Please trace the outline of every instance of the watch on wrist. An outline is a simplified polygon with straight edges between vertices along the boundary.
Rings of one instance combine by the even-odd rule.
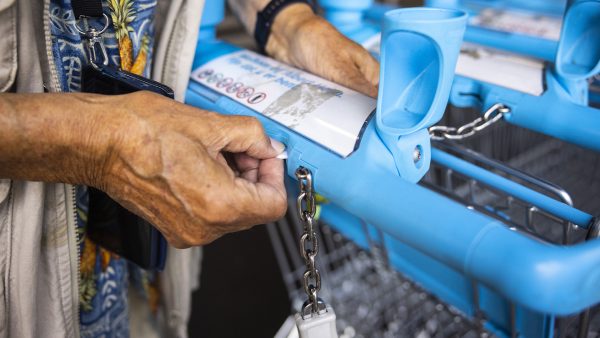
[[[309,0],[271,0],[263,10],[257,13],[257,17],[254,35],[255,40],[261,53],[266,54],[266,45],[271,32],[271,28],[275,18],[279,12],[289,5],[297,3],[304,3],[309,5],[314,10],[314,6],[313,1]]]

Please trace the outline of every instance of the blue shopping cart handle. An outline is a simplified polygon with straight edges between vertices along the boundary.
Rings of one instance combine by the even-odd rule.
[[[379,27],[386,12],[399,7],[392,5],[378,3],[372,0],[357,0],[340,2],[335,0],[319,0],[319,4],[324,10],[324,16],[345,34],[356,40],[362,40],[362,36],[356,33],[365,34],[365,22]],[[474,43],[485,45],[539,58],[550,61],[554,61],[558,44],[557,38],[543,37],[491,29],[470,24],[465,35],[465,40]],[[425,5],[430,7],[458,9],[466,11],[471,15],[476,16],[483,10],[487,9],[515,11],[522,14],[526,13],[534,19],[539,12],[557,24],[565,10],[565,0],[551,1],[546,0],[532,1],[517,1],[445,0],[428,0]],[[359,30],[358,26],[362,26]]]
[[[227,97],[220,96],[203,86],[192,83],[188,91],[186,103],[228,114],[241,114],[253,116],[261,120],[269,134],[285,142],[288,148],[287,174],[293,178],[296,167],[303,166],[311,169],[315,179],[315,189],[333,203],[366,222],[376,226],[386,233],[424,253],[472,277],[517,302],[540,312],[563,315],[574,313],[600,302],[600,241],[596,240],[570,247],[550,245],[506,228],[502,223],[472,211],[461,205],[422,187],[401,179],[396,172],[394,161],[378,137],[373,121],[368,124],[360,146],[356,152],[344,159],[277,123],[240,105]]]
[[[558,138],[600,152],[600,109],[588,107],[588,83],[586,78],[600,71],[600,27],[597,23],[600,18],[600,0],[575,0],[570,2],[566,15],[559,45],[558,52],[552,51],[552,58],[556,60],[555,65],[542,69],[542,64],[538,73],[526,74],[521,76],[538,78],[540,93],[532,93],[508,87],[506,82],[499,84],[493,81],[495,77],[505,76],[501,71],[497,74],[492,73],[477,78],[457,75],[451,90],[450,102],[456,106],[463,107],[475,106],[483,111],[497,103],[507,105],[512,111],[504,118],[510,123]],[[350,28],[342,31],[358,43],[367,43],[370,39],[355,33],[361,30],[360,20]],[[339,5],[334,6],[335,0],[321,0],[321,4],[329,11],[342,12],[349,10]],[[364,31],[373,32],[373,24],[363,24]],[[358,1],[363,7],[354,6],[359,9],[368,5],[368,1]],[[513,64],[532,62],[527,60],[514,61]],[[509,81],[516,82],[529,79],[514,78]],[[463,1],[454,1],[456,6],[463,4]],[[330,18],[337,19],[334,14],[327,14]],[[482,73],[481,68],[470,73]],[[468,56],[461,56],[461,60],[466,60]],[[523,44],[530,47],[535,45]],[[341,26],[343,30],[347,24]]]
[[[312,170],[316,191],[323,195],[332,203],[408,245],[468,275],[521,304],[541,312],[556,314],[571,314],[600,302],[600,241],[596,240],[570,247],[563,247],[547,244],[506,228],[503,224],[400,177],[395,158],[381,138],[375,118],[367,122],[360,144],[354,153],[344,158],[277,122],[208,87],[192,81],[186,94],[186,103],[226,114],[254,116],[261,121],[269,135],[285,143],[288,147],[287,174],[293,179],[296,168],[303,166]],[[214,33],[204,33],[194,63],[194,68],[218,57],[240,49],[215,40]]]
[[[509,107],[511,112],[505,115],[505,120],[510,123],[554,137],[596,151],[600,151],[600,109],[581,104],[575,101],[572,95],[565,88],[552,70],[547,69],[544,73],[546,89],[542,95],[536,96],[499,86],[488,82],[476,80],[461,76],[456,76],[451,94],[450,102],[459,107],[476,106],[483,111],[497,103],[501,103]],[[587,91],[582,90],[582,101],[587,95]]]
[[[357,153],[339,163],[319,161],[319,168],[315,175],[316,189],[333,203],[409,246],[471,277],[519,304],[540,312],[559,315],[573,314],[600,302],[600,241],[596,240],[568,247],[548,244],[508,228],[503,224],[420,186],[403,181],[389,172],[379,170],[377,166],[370,166],[362,170],[359,179],[353,167],[365,161],[370,145],[363,144]],[[299,163],[317,163],[316,157],[305,154]],[[589,215],[577,214],[582,220],[591,219]],[[326,222],[331,214],[324,213],[323,217]],[[294,166],[296,159],[288,164]]]

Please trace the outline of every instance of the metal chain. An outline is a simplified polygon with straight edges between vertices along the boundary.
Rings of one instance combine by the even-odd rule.
[[[313,187],[312,175],[309,169],[300,166],[296,171],[295,175],[299,183],[300,192],[297,199],[297,212],[303,224],[303,233],[300,239],[300,253],[306,264],[306,270],[303,276],[303,288],[309,299],[304,304],[301,312],[303,317],[309,314],[315,314],[326,309],[326,305],[322,300],[318,298],[318,293],[321,288],[321,278],[319,270],[317,269],[315,260],[319,250],[318,239],[314,227],[314,218],[316,214],[316,205]]]
[[[480,117],[470,122],[459,127],[441,126],[434,126],[429,128],[429,133],[432,140],[440,141],[445,139],[454,140],[461,140],[470,137],[492,125],[504,117],[504,115],[510,113],[510,108],[500,103],[496,103],[487,110],[482,117]]]

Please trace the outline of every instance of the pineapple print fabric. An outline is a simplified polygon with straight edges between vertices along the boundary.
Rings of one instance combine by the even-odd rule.
[[[89,195],[86,187],[78,186],[76,192],[77,219],[80,259],[80,329],[81,337],[129,337],[127,298],[128,277],[132,275],[134,284],[140,285],[139,289],[146,294],[153,309],[158,302],[151,276],[93,243],[85,234],[86,230]],[[149,77],[150,64],[154,34],[153,18],[157,0],[103,0],[103,10],[111,22],[109,28],[103,35],[110,63],[130,72]],[[89,62],[82,39],[75,27],[76,22],[71,5],[71,0],[50,0],[50,14],[53,58],[63,92],[77,92],[81,90],[81,76],[83,68],[87,66]],[[89,25],[100,30],[106,23],[102,20],[88,20]]]
[[[109,55],[109,63],[131,72],[148,77],[150,73],[152,50],[152,42],[154,38],[154,10],[156,6],[156,0],[103,0],[103,6],[104,12],[111,22],[109,28],[103,35],[106,48]],[[51,0],[49,17],[51,24],[52,45],[54,59],[63,91],[76,92],[81,90],[81,71],[88,63],[88,58],[82,38],[75,28],[76,21],[71,6],[71,0]],[[88,20],[89,24],[99,30],[104,26],[104,19]]]

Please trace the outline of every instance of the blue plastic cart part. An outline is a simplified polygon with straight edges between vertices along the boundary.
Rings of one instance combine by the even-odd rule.
[[[356,178],[356,169],[345,171],[354,161],[363,162],[362,147],[369,148],[369,144],[363,143],[359,151],[338,165],[322,163],[315,155],[303,159],[309,163],[320,163],[315,177],[316,189],[333,203],[368,223],[376,226],[385,233],[416,250],[480,282],[516,302],[543,313],[572,314],[588,307],[600,301],[600,291],[594,285],[600,277],[596,267],[600,259],[600,242],[596,241],[570,247],[553,246],[510,230],[504,225],[421,187],[399,179],[389,172],[379,171],[372,167],[361,171],[360,179]],[[324,208],[322,216],[328,222],[328,214]],[[289,161],[288,165],[293,166],[297,164]]]
[[[205,1],[201,21],[201,26],[199,31],[198,40],[206,42],[216,39],[216,28],[219,23],[223,20],[225,13],[225,8],[223,0],[213,0],[209,1]]]
[[[328,198],[331,203],[323,206],[322,217],[362,245],[366,243],[357,228],[363,224],[376,227],[385,233],[383,240],[388,248],[391,262],[399,270],[417,280],[437,295],[471,314],[474,310],[468,312],[473,281],[478,281],[479,307],[489,318],[486,326],[502,336],[510,325],[508,300],[516,302],[516,324],[522,337],[552,336],[552,314],[575,313],[600,301],[599,274],[597,267],[600,262],[600,244],[597,240],[571,247],[554,246],[510,230],[499,222],[473,211],[427,189],[400,178],[394,157],[381,139],[374,118],[368,122],[357,150],[346,158],[338,156],[280,124],[207,87],[191,81],[187,92],[186,103],[227,114],[254,116],[262,122],[269,135],[285,143],[288,147],[287,173],[293,180],[295,169],[299,166],[310,168],[314,176],[316,190]],[[236,52],[240,49],[214,39],[214,34],[207,30],[207,39],[199,41],[194,64],[194,69],[221,56]],[[585,221],[584,215],[570,215],[575,221]]]
[[[467,9],[471,11],[478,11],[485,8],[508,9],[527,11],[547,15],[561,16],[564,12],[567,2],[567,0],[529,0],[525,1],[519,0],[426,0],[427,6],[441,7],[443,8],[447,7]]]
[[[394,61],[382,66],[382,74],[391,74],[394,78],[382,76],[381,82],[390,82],[381,86],[378,105],[382,108],[374,114],[377,127],[377,139],[385,149],[380,157],[390,156],[393,164],[388,167],[394,169],[396,174],[409,181],[416,182],[427,172],[430,162],[430,139],[426,128],[440,119],[446,105],[458,51],[466,23],[466,16],[461,12],[453,10],[436,10],[423,8],[394,12],[387,21],[390,46],[384,51],[391,56],[405,55],[406,61],[401,68]],[[202,52],[194,63],[194,69],[203,66],[226,54],[233,55],[237,50],[209,39],[208,43],[202,40]],[[269,81],[279,81],[280,69],[288,66],[275,67],[268,65],[261,68],[272,70],[278,74],[262,74],[260,80],[252,80],[254,94],[269,85]],[[408,42],[420,44],[421,52],[415,57],[403,52]],[[406,121],[412,121],[410,126],[398,124],[399,119],[393,115],[407,115]],[[222,86],[250,80],[232,78],[230,82],[224,81]],[[312,123],[318,123],[319,119],[310,115],[301,117]],[[289,134],[279,131],[279,138],[285,141],[290,139]],[[452,41],[448,41],[445,34],[449,30],[453,32]],[[325,148],[333,149],[326,144],[320,143]],[[295,89],[299,84],[289,83]],[[219,90],[223,93],[226,88],[221,86]],[[214,96],[218,98],[220,94],[208,94]],[[268,96],[275,96],[271,93],[264,93]],[[385,112],[385,116],[380,116],[380,112]],[[322,127],[316,124],[313,129]],[[239,102],[244,101],[233,98]],[[191,87],[196,88],[193,83]]]
[[[472,17],[464,40],[538,58],[550,61],[554,60],[557,47],[558,33],[560,31],[561,17],[564,12],[566,1],[562,0],[519,1],[507,0],[490,1],[478,0],[427,0],[426,5],[432,7],[452,8],[466,10]]]
[[[589,95],[589,100],[590,104],[597,107],[598,108],[600,108],[600,75],[596,75],[595,79],[592,82],[590,86]]]
[[[444,197],[399,177],[394,158],[381,140],[373,120],[366,127],[359,148],[345,160],[276,122],[206,87],[191,82],[186,99],[187,103],[227,114],[248,115],[260,119],[269,134],[288,145],[287,174],[293,178],[296,167],[305,166],[313,172],[316,190],[325,196],[334,204],[382,230],[386,234],[483,284],[520,304],[543,313],[566,314],[575,313],[600,301],[600,273],[597,268],[600,263],[600,241],[592,241],[570,247],[553,246],[510,230],[501,223],[470,210]],[[235,47],[215,41],[204,43],[200,41],[195,65],[200,65],[218,56],[235,51]]]
[[[592,47],[589,51],[569,56],[567,54],[581,49],[584,44],[590,44],[598,34],[590,31],[584,32],[582,28],[589,25],[582,24],[582,21],[598,22],[599,18],[588,15],[598,11],[589,0],[577,5],[567,20],[563,30],[569,35],[564,38],[563,46],[557,56],[558,40],[557,33],[562,25],[562,17],[565,12],[567,0],[541,0],[531,1],[509,0],[427,0],[427,5],[432,7],[462,9],[472,16],[464,40],[471,42],[553,62],[558,58],[557,67],[558,73],[562,78],[575,79],[590,75],[582,72],[583,68],[590,69],[594,64],[591,60],[598,54],[597,47]],[[324,16],[345,34],[370,50],[379,50],[378,39],[373,37],[380,29],[381,23],[386,12],[397,8],[397,6],[378,3],[372,0],[361,0],[347,3],[334,0],[320,0],[319,2],[324,11]],[[598,106],[600,102],[599,87],[590,86],[589,97],[580,103],[590,102]],[[568,65],[573,63],[573,57],[577,59],[574,63],[579,70],[577,74],[573,74],[573,67],[567,72]],[[583,17],[576,18],[587,10],[591,10]],[[501,18],[511,18],[508,22]],[[587,64],[582,68],[581,61]],[[582,40],[581,36],[590,37]],[[594,29],[600,29],[598,24]]]
[[[412,181],[418,181],[429,169],[430,142],[427,128],[440,120],[447,104],[457,59],[466,24],[466,14],[461,11],[425,8],[396,9],[385,14],[383,28],[383,47],[381,53],[381,68],[379,86],[379,95],[377,103],[376,126],[379,135],[394,157],[400,176]]]
[[[486,75],[487,78],[474,78],[462,76],[456,76],[452,89],[450,103],[460,107],[476,106],[483,111],[497,103],[503,103],[511,109],[511,113],[504,116],[507,122],[543,133],[600,152],[600,110],[588,106],[588,83],[584,78],[597,71],[600,66],[600,27],[597,23],[600,4],[600,0],[578,0],[571,2],[566,16],[564,29],[573,28],[582,39],[575,39],[573,34],[564,31],[561,50],[557,55],[557,68],[545,67],[543,63],[535,61],[517,61],[512,64],[539,63],[538,75],[524,74],[527,78],[521,81],[517,78],[509,80],[516,86],[508,87],[504,86],[501,81],[496,81],[498,77],[506,77],[505,73]],[[533,93],[519,89],[524,82],[532,80],[538,82],[539,91]],[[377,45],[372,37],[365,40],[355,39],[360,43]],[[470,51],[466,48],[460,60],[467,61]],[[489,69],[478,69],[475,73],[484,74]],[[509,61],[500,66],[511,66]],[[372,25],[367,25],[370,32]],[[507,55],[507,60],[513,56]]]
[[[553,215],[577,225],[582,228],[587,228],[592,220],[592,216],[562,202],[547,196],[501,176],[493,173],[478,166],[451,155],[441,150],[432,148],[432,160],[459,173],[483,182],[497,189],[529,203]]]
[[[501,101],[510,108],[511,112],[503,117],[507,122],[567,141],[600,152],[600,110],[577,102],[559,81],[550,69],[542,73],[545,78],[546,89],[542,95],[538,96],[528,94],[489,83],[460,76],[456,77],[453,85],[450,102],[459,107],[475,106],[486,108]],[[587,98],[587,92],[584,87],[581,92],[586,93],[580,100]]]
[[[377,22],[368,22],[364,20],[364,16],[367,11],[373,4],[373,0],[350,0],[346,1],[328,0],[319,0],[319,6],[324,9],[323,16],[341,32],[355,41],[360,43],[381,32],[381,25],[380,23],[383,19],[383,13]],[[396,7],[389,9],[398,9]]]
[[[556,59],[556,70],[560,77],[571,79],[586,79],[600,73],[600,0],[571,0],[565,16]]]
[[[565,10],[566,0],[539,0],[533,1],[503,0],[428,0],[425,4],[430,7],[455,9],[465,11],[471,16],[470,23],[465,35],[465,40],[471,42],[535,57],[554,62],[562,16]],[[379,4],[372,0],[339,1],[333,0],[319,0],[319,4],[324,10],[324,16],[335,26],[351,38],[365,41],[373,27],[378,28],[383,20],[385,13],[397,7],[385,4]],[[358,26],[364,27],[359,30]]]
[[[450,101],[457,106],[476,105],[489,106],[498,102],[503,102],[511,108],[511,113],[504,117],[508,122],[552,136],[600,152],[600,110],[588,107],[588,87],[585,79],[600,71],[600,0],[572,0],[567,9],[561,34],[560,47],[556,55],[555,69],[547,68],[544,73],[546,91],[540,96],[529,95],[484,81],[478,81],[460,76],[456,78]]]
[[[565,10],[566,1],[511,1],[507,0],[497,1],[465,0],[450,1],[446,0],[428,0],[428,5],[434,7],[447,7],[465,10],[474,15],[479,15],[488,8],[507,10],[512,9],[519,9],[531,11],[530,15],[512,11],[511,15],[516,16],[515,21],[525,22],[528,18],[519,16],[528,15],[539,25],[543,26],[542,18],[538,13],[552,13],[559,16],[564,12],[564,16],[560,37],[546,33],[552,25],[552,20],[556,21],[555,26],[559,27],[558,17],[547,19],[546,27],[540,28],[538,36],[532,33],[520,32],[500,31],[484,27],[473,18],[465,36],[465,40],[551,61],[555,61],[557,73],[563,78],[576,79],[588,78],[600,72],[600,23],[600,6],[597,0],[570,0]],[[491,12],[492,16],[498,16],[503,13]],[[528,31],[534,31],[536,27],[530,27]],[[486,22],[489,18],[484,18],[481,22]],[[513,26],[519,26],[519,22],[515,22]]]
[[[303,166],[311,169],[315,178],[315,189],[332,203],[370,224],[374,225],[390,236],[472,278],[520,304],[540,312],[564,315],[575,313],[600,302],[600,271],[596,268],[600,262],[600,241],[593,241],[569,247],[553,246],[510,230],[501,223],[484,216],[433,192],[398,177],[393,160],[379,139],[373,123],[369,123],[359,149],[345,160],[337,156],[279,124],[244,107],[228,98],[214,94],[210,89],[191,83],[186,100],[190,104],[228,114],[243,114],[259,118],[270,135],[287,142],[289,158],[287,164],[288,175],[293,177],[295,168]]]

